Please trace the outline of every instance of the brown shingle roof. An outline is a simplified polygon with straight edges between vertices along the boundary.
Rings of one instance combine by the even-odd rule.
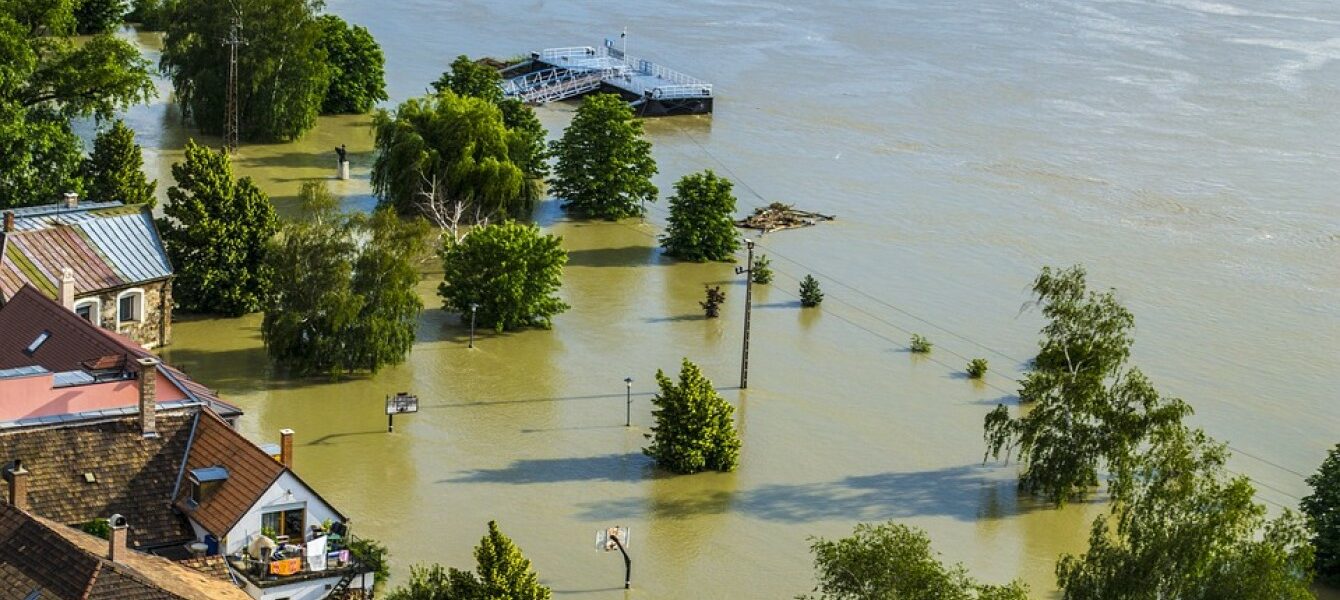
[[[195,537],[185,518],[172,508],[171,502],[196,417],[193,412],[159,413],[157,418],[158,438],[143,438],[137,416],[71,426],[0,432],[0,464],[20,458],[28,472],[29,506],[34,513],[62,523],[74,525],[120,513],[131,519],[130,543],[134,547],[154,547],[185,542]],[[8,483],[0,480],[0,490],[8,493]],[[97,482],[88,483],[84,473],[91,473]]]
[[[7,504],[0,504],[0,594],[5,598],[24,598],[37,589],[62,599],[79,600],[100,566],[96,557],[70,551],[64,540],[23,512]]]
[[[189,500],[189,485],[183,484],[178,496],[177,506],[208,531],[218,537],[224,537],[285,470],[283,466],[219,418],[208,411],[202,411],[187,461],[187,469],[194,469],[221,466],[228,470],[228,478],[212,495],[196,505]]]

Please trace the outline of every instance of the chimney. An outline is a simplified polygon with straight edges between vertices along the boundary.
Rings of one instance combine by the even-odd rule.
[[[27,476],[29,472],[23,468],[20,459],[15,459],[12,467],[7,473],[7,477],[9,484],[9,496],[8,500],[11,505],[17,508],[25,511],[29,508],[27,491],[28,485]]]
[[[292,469],[293,449],[293,440],[294,430],[286,428],[280,431],[281,438],[280,447],[280,461],[285,468]]]
[[[156,367],[159,361],[153,358],[146,357],[136,360],[140,366],[139,373],[139,410],[143,437],[157,437],[156,424]]]
[[[74,209],[78,207],[79,201],[79,194],[74,192],[65,192],[63,196],[65,208],[70,209]]]
[[[73,311],[75,302],[75,278],[73,268],[66,267],[61,270],[61,277],[58,300],[61,305],[67,310]]]
[[[5,211],[3,214],[3,232],[7,233],[15,231],[15,221],[14,223],[15,216],[13,211]]]
[[[119,514],[114,514],[108,519],[109,529],[109,534],[108,538],[109,544],[107,557],[109,561],[116,562],[122,561],[128,552],[127,547],[128,528],[127,521],[124,517]]]

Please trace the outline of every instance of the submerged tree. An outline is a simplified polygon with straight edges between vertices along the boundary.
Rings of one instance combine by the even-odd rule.
[[[706,318],[719,318],[720,306],[725,302],[726,294],[720,290],[720,286],[710,287],[705,286],[706,301],[700,302],[700,306],[704,309]]]
[[[596,94],[587,96],[560,140],[553,143],[551,152],[558,159],[554,178],[550,181],[554,195],[563,199],[565,209],[582,216],[612,220],[644,214],[643,202],[654,202],[658,192],[650,178],[658,171],[651,154],[651,145],[643,136],[642,123],[635,118],[632,110],[622,98],[613,94]]]
[[[84,162],[82,169],[86,195],[95,201],[118,201],[128,204],[148,204],[151,208],[155,202],[155,192],[157,181],[148,181],[143,171],[142,149],[134,142],[134,132],[120,120],[116,120],[111,128],[99,134],[95,139],[93,152]]]
[[[75,11],[77,26],[77,32],[81,34],[95,34],[111,32],[120,24],[127,11],[125,0],[73,0],[77,7]]]
[[[712,384],[691,361],[683,359],[678,386],[660,370],[656,376],[661,391],[653,398],[655,424],[647,437],[653,442],[643,450],[661,467],[677,473],[689,474],[707,470],[732,471],[737,467],[740,443],[733,421],[734,408],[716,392]]]
[[[803,307],[816,307],[823,301],[824,295],[820,289],[818,281],[811,275],[807,275],[801,282],[799,292],[800,300]]]
[[[479,98],[496,105],[503,101],[503,92],[501,86],[501,76],[497,70],[485,64],[471,60],[467,55],[459,55],[451,64],[448,71],[444,72],[431,86],[439,92],[448,90],[459,96]]]
[[[489,521],[488,531],[474,551],[477,565],[475,573],[433,565],[426,567],[412,566],[409,585],[392,591],[388,596],[389,600],[548,600],[552,593],[549,588],[540,584],[531,563],[509,537],[501,533],[495,521]]]
[[[448,71],[443,73],[432,85],[438,93],[449,91],[457,96],[479,98],[497,106],[501,111],[504,126],[514,134],[509,140],[509,152],[512,160],[526,175],[528,197],[538,199],[543,186],[543,179],[548,175],[547,150],[545,143],[547,132],[530,106],[515,98],[505,98],[501,86],[501,75],[495,68],[481,61],[471,61],[468,56],[460,55],[452,62]]]
[[[376,102],[388,99],[385,89],[384,56],[379,45],[366,28],[357,25],[351,26],[338,16],[327,14],[317,18],[321,31],[319,45],[325,52],[330,72],[330,79],[321,107],[322,114],[358,114],[370,112]]]
[[[732,190],[733,184],[710,170],[685,176],[675,183],[675,193],[669,200],[670,212],[665,234],[660,241],[667,254],[681,259],[699,262],[708,261],[730,261],[741,243],[733,219],[735,200]]]
[[[770,266],[772,261],[765,255],[761,255],[755,259],[753,267],[750,271],[750,275],[754,284],[766,285],[772,282],[774,274]]]
[[[166,251],[176,269],[173,293],[177,304],[188,311],[238,316],[261,309],[270,290],[271,270],[266,258],[271,239],[278,229],[277,217],[269,198],[247,177],[235,181],[228,156],[223,151],[212,151],[190,141],[186,145],[183,162],[171,166],[175,184],[167,191],[168,200],[163,210],[165,217],[158,222]]]
[[[1340,585],[1340,444],[1336,444],[1316,472],[1306,480],[1313,492],[1302,500],[1301,510],[1308,517],[1313,533],[1312,541],[1316,550],[1315,570],[1319,578],[1332,585]]]
[[[922,531],[892,522],[880,524],[858,524],[852,536],[835,540],[813,537],[811,551],[814,555],[817,582],[812,595],[798,598],[816,600],[1027,600],[1027,589],[1022,583],[1014,582],[1001,586],[981,584],[973,579],[961,565],[945,566],[931,547],[929,537]]]
[[[461,240],[445,239],[440,253],[445,279],[438,289],[446,310],[463,315],[472,313],[472,305],[477,307],[475,314],[481,324],[499,331],[531,326],[551,327],[553,316],[570,308],[557,295],[567,255],[558,236],[541,234],[537,226],[508,221],[475,229]]]

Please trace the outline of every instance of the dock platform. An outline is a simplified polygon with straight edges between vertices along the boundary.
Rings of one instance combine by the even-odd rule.
[[[505,96],[533,104],[539,104],[571,98],[594,92],[616,93],[624,97],[640,116],[657,116],[712,113],[714,87],[709,83],[644,59],[627,55],[608,41],[604,46],[551,48],[532,52],[529,60],[503,70],[505,79],[502,85]]]

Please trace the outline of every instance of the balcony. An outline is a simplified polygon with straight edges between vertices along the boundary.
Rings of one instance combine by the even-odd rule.
[[[226,558],[232,571],[246,580],[249,584],[262,589],[310,581],[340,578],[337,589],[341,591],[349,587],[362,587],[356,579],[365,573],[371,581],[372,568],[358,561],[347,548],[341,547],[326,552],[324,564],[311,564],[323,562],[315,557],[308,557],[305,544],[284,543],[271,552],[261,551],[269,557],[255,558],[245,551]]]

